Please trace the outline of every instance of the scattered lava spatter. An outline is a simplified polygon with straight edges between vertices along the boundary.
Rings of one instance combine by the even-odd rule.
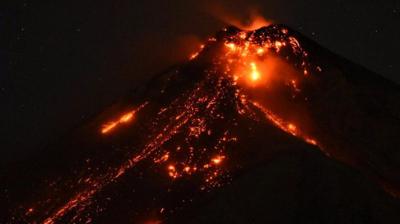
[[[200,176],[203,182],[199,186],[200,190],[212,189],[221,185],[223,177],[229,175],[229,167],[224,165],[229,159],[229,145],[241,140],[240,137],[229,129],[213,130],[219,123],[230,123],[235,126],[235,117],[244,117],[262,122],[270,122],[283,131],[299,138],[310,144],[318,146],[318,141],[307,133],[302,131],[301,125],[285,119],[268,107],[267,101],[257,98],[257,92],[273,87],[275,80],[281,80],[293,99],[300,98],[302,88],[301,83],[314,72],[321,70],[320,66],[312,67],[307,59],[308,54],[301,46],[299,42],[286,28],[279,26],[272,26],[254,31],[241,31],[234,28],[227,28],[215,37],[210,38],[206,44],[201,46],[201,51],[191,55],[188,64],[206,61],[210,65],[201,70],[202,77],[194,85],[167,104],[161,106],[151,99],[138,103],[135,109],[121,115],[116,119],[106,122],[99,127],[100,138],[108,138],[130,130],[129,126],[139,122],[147,128],[149,137],[142,145],[140,149],[133,152],[119,165],[115,167],[110,167],[100,174],[85,173],[78,179],[82,182],[76,184],[76,189],[66,201],[53,209],[44,211],[45,217],[32,222],[49,224],[64,221],[80,223],[92,223],[90,208],[96,202],[95,198],[106,186],[114,184],[130,170],[143,160],[150,161],[164,171],[166,176],[173,180],[177,180],[183,177]],[[276,77],[275,70],[269,67],[276,67],[275,58],[283,58],[291,64],[291,69],[298,73],[282,77]],[[38,212],[44,208],[36,208],[34,204],[28,208],[26,213],[27,219]],[[150,113],[153,118],[136,118],[143,113]],[[257,118],[256,113],[262,113],[266,116],[262,119]],[[184,76],[188,74],[181,74],[178,68],[178,76]],[[207,144],[203,143],[203,139],[208,139]],[[151,110],[156,110],[152,115]],[[101,212],[100,208],[95,212]]]

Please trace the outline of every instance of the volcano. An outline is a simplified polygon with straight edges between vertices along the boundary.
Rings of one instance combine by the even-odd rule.
[[[168,69],[153,77],[147,85],[137,88],[59,141],[49,146],[39,154],[22,165],[9,167],[1,185],[4,190],[2,223],[204,223],[263,223],[268,222],[291,223],[337,223],[400,222],[400,194],[400,155],[398,149],[400,142],[400,90],[397,85],[332,53],[284,25],[272,25],[248,32],[234,27],[225,28],[209,39],[186,62]]]

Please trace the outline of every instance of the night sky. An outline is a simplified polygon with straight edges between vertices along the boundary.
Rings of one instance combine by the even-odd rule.
[[[81,0],[74,3],[70,1],[23,1],[16,0],[8,4],[0,2],[0,100],[1,104],[0,121],[0,162],[17,162],[36,152],[42,147],[66,134],[132,88],[140,85],[154,74],[185,59],[208,36],[212,35],[224,26],[223,18],[236,18],[244,22],[248,20],[252,12],[257,11],[268,20],[289,25],[334,52],[387,78],[400,84],[400,65],[399,61],[400,43],[400,0],[370,1],[322,1],[312,0],[290,1],[286,0],[252,1],[215,1],[211,4],[206,1],[177,0],[173,1],[142,1],[130,0],[108,1]]]

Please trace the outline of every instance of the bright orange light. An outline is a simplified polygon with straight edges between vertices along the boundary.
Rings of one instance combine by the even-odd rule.
[[[251,76],[250,76],[252,81],[256,81],[260,79],[260,73],[258,72],[256,64],[253,61],[251,64]]]
[[[169,165],[168,168],[168,170],[175,170],[175,167],[173,165]]]
[[[33,213],[34,209],[33,208],[29,208],[26,212],[25,215],[29,215],[29,214]]]
[[[161,158],[154,159],[155,164],[156,163],[159,163],[167,161],[169,158],[169,152],[165,153]]]
[[[261,16],[257,15],[253,15],[253,17],[251,23],[244,27],[242,27],[246,30],[255,30],[260,28],[263,27],[270,25],[271,23],[266,20],[266,19]]]
[[[188,166],[187,165],[184,169],[185,172],[189,172],[190,171],[190,167]]]
[[[112,123],[105,124],[102,129],[101,131],[104,135],[105,134],[109,132],[117,126],[117,122],[110,122]]]
[[[114,121],[111,121],[103,125],[102,129],[101,127],[101,132],[102,134],[106,134],[110,132],[114,129],[120,124],[131,122],[134,117],[134,115],[146,105],[147,105],[147,102],[145,102],[136,109],[124,114],[120,116],[120,118]]]
[[[291,131],[296,131],[296,126],[290,123],[288,125],[288,129]]]
[[[175,167],[176,166],[170,165],[168,167],[168,175],[173,178],[174,178],[174,179],[178,177],[178,174]]]
[[[190,57],[189,59],[192,60],[196,58],[199,54],[199,52],[195,52],[197,53],[193,53]]]
[[[192,60],[198,57],[201,52],[205,47],[205,46],[203,43],[201,46],[200,44],[200,49],[196,52],[190,55],[189,60]]]
[[[313,145],[318,145],[317,141],[313,139],[308,138],[307,137],[306,142]]]
[[[231,51],[235,51],[236,49],[236,45],[233,43],[227,43],[226,45]]]
[[[257,50],[257,54],[261,56],[262,54],[263,56],[264,50],[263,48],[262,48],[258,48]]]
[[[105,134],[109,132],[115,128],[120,124],[122,123],[126,123],[130,121],[132,119],[135,112],[136,111],[132,111],[132,112],[127,113],[123,115],[116,121],[109,122],[109,123],[104,125],[101,131],[102,134]]]
[[[225,157],[226,156],[217,156],[213,158],[212,159],[211,161],[216,165],[219,165]]]
[[[133,117],[134,112],[130,112],[126,114],[121,117],[119,121],[121,122],[119,123],[125,123],[130,121]]]

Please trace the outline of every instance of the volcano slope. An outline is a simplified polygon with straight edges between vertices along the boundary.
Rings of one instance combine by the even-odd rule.
[[[398,86],[371,72],[331,53],[284,25],[272,25],[253,31],[243,31],[233,27],[226,28],[210,38],[187,62],[161,73],[153,78],[146,86],[136,89],[58,142],[50,145],[39,154],[22,165],[9,166],[2,177],[3,201],[2,223],[167,223],[191,222],[196,223],[262,223],[269,221],[284,223],[342,223],[395,222],[400,220],[399,185],[400,155],[398,151],[400,127],[400,90]]]

